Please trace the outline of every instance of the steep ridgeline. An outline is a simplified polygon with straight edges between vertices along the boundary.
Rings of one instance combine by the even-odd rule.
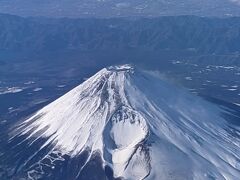
[[[208,102],[190,94],[162,80],[158,76],[132,67],[128,65],[123,65],[103,69],[80,85],[39,111],[17,126],[9,142],[11,144],[15,143],[9,152],[19,149],[17,153],[13,156],[18,160],[14,161],[16,167],[15,172],[16,176],[33,178],[37,179],[41,177],[54,177],[54,173],[62,178],[71,179],[107,179],[121,178],[126,179],[151,179],[155,180],[164,179],[218,179],[237,180],[240,176],[240,140],[237,134],[239,130],[225,120],[221,114],[224,110]],[[89,168],[95,164],[103,169],[96,178],[98,170]],[[32,151],[29,155],[26,151]]]

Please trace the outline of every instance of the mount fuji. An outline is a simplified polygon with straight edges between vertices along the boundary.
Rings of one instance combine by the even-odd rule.
[[[0,154],[2,161],[8,162],[4,169],[10,171],[1,177],[14,177],[30,179],[118,179],[138,180],[143,179],[157,180],[162,179],[167,180],[210,179],[237,180],[240,176],[240,127],[228,122],[225,115],[234,116],[229,109],[212,103],[175,86],[153,73],[139,69],[129,65],[106,67],[69,92],[15,126],[9,134],[8,145],[8,155]]]

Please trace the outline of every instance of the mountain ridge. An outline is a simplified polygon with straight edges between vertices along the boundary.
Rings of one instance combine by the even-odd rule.
[[[123,50],[130,49],[135,49],[171,51],[177,52],[181,51],[185,54],[189,53],[194,55],[197,54],[230,54],[235,55],[239,53],[239,41],[240,18],[229,18],[225,19],[213,18],[204,18],[192,16],[167,17],[151,18],[138,18],[129,20],[124,18],[102,19],[86,18],[88,19],[70,19],[64,18],[60,19],[42,18],[23,18],[15,16],[1,15],[0,22],[1,27],[0,36],[1,43],[0,50],[4,51],[37,52],[52,52],[77,50],[80,51],[87,51],[113,49]]]
[[[100,0],[73,0],[69,1],[63,0],[59,1],[55,0],[49,1],[50,0],[39,1],[21,0],[23,1],[15,0],[2,0],[0,3],[0,12],[15,14],[25,16],[33,16],[68,17],[132,17],[134,16],[151,17],[173,15],[187,15],[210,16],[218,16],[222,17],[227,16],[239,16],[239,5],[238,1],[230,0],[210,0],[212,1],[204,0],[200,1],[200,0],[191,1],[191,0],[146,0]]]

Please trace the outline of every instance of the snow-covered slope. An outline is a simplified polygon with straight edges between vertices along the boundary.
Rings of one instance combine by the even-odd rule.
[[[194,179],[222,179],[237,180],[240,176],[240,139],[234,136],[228,124],[221,116],[221,109],[210,103],[188,93],[162,80],[158,77],[127,65],[123,65],[103,69],[80,85],[39,111],[20,125],[15,132],[15,136],[26,135],[31,143],[42,138],[46,140],[41,149],[50,144],[54,145],[52,151],[57,151],[75,158],[85,151],[90,152],[84,165],[79,169],[79,173],[97,151],[100,155],[104,166],[107,165],[113,169],[114,177],[121,177],[128,180],[149,179],[160,180],[177,179],[181,180]]]

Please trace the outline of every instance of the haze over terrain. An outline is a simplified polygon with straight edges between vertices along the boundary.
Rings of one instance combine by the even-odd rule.
[[[0,0],[0,12],[24,16],[36,16],[59,17],[126,17],[141,16],[148,17],[165,16],[186,15],[209,16],[240,16],[240,4],[239,0]]]
[[[238,180],[240,174],[240,0],[0,0],[0,180],[20,179],[53,180],[113,180],[128,179],[171,180],[176,179],[193,180]]]

